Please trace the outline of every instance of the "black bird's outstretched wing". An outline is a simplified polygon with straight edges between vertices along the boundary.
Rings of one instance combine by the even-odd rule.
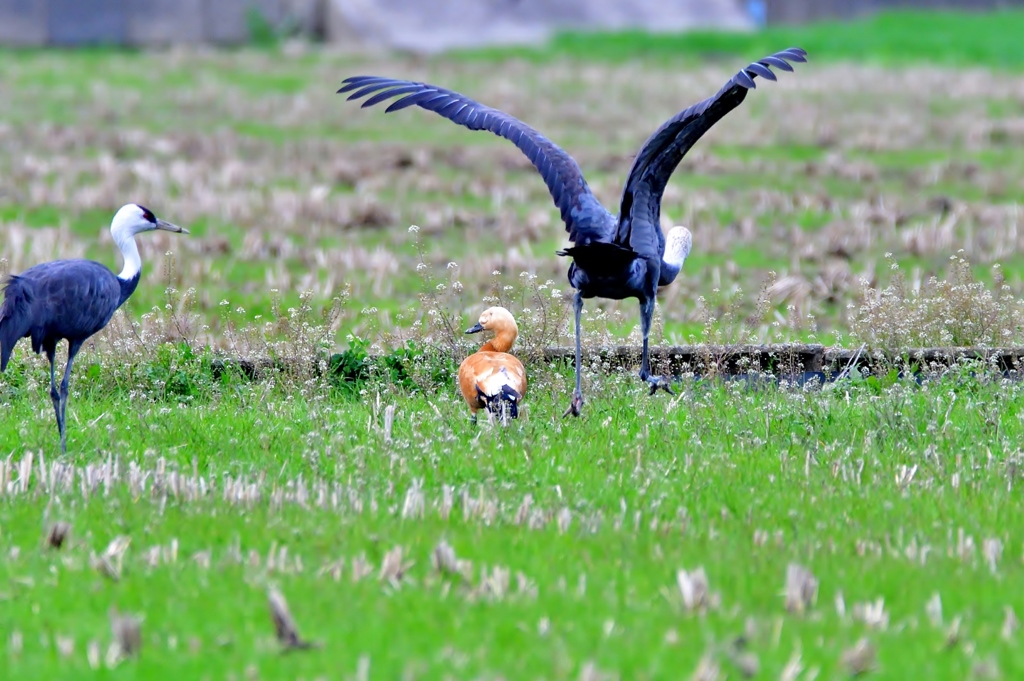
[[[354,100],[373,94],[361,104],[364,109],[396,96],[402,97],[386,108],[385,114],[414,105],[433,112],[472,130],[485,130],[509,140],[527,156],[542,176],[572,240],[609,240],[613,235],[614,223],[608,213],[592,194],[576,161],[566,152],[533,128],[509,114],[481,104],[459,93],[425,83],[372,76],[353,76],[345,79],[338,93],[351,93],[347,99]]]
[[[714,125],[743,101],[748,90],[756,87],[754,79],[757,75],[773,82],[777,78],[769,68],[773,66],[785,71],[794,70],[788,61],[806,63],[806,52],[799,48],[789,48],[757,61],[742,69],[725,84],[717,94],[682,111],[666,122],[648,138],[635,158],[624,187],[615,242],[630,247],[638,253],[661,254],[664,247],[664,237],[660,228],[660,204],[664,190],[671,175],[690,148]],[[634,229],[634,225],[646,227]]]

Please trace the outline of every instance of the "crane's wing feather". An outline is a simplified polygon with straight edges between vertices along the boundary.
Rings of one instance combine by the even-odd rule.
[[[0,372],[5,371],[16,343],[29,332],[33,322],[32,308],[33,294],[31,284],[16,275],[11,275],[7,280],[4,286],[4,300],[0,310]]]
[[[608,240],[613,237],[615,222],[592,194],[576,161],[566,152],[533,128],[509,114],[481,104],[459,93],[425,83],[373,76],[353,76],[345,79],[338,93],[351,93],[347,99],[354,100],[372,95],[361,104],[363,108],[375,105],[394,97],[400,97],[386,108],[385,114],[415,105],[438,114],[471,130],[485,130],[510,141],[527,156],[543,178],[573,241]]]
[[[756,87],[754,79],[758,76],[773,81],[777,78],[770,68],[775,67],[785,71],[794,70],[788,62],[806,62],[806,52],[799,48],[789,48],[753,63],[738,72],[713,96],[682,111],[666,122],[648,138],[635,158],[624,187],[615,242],[629,247],[639,253],[660,254],[664,248],[664,237],[660,228],[660,204],[664,190],[671,175],[690,148],[714,125],[743,101],[748,90]]]

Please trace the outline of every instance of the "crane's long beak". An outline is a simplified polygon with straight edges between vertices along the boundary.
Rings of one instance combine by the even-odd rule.
[[[466,334],[471,334],[480,332],[484,330],[484,328],[479,322],[477,324],[470,328],[465,331]]]
[[[156,229],[177,233],[187,234],[191,233],[187,229],[157,218]]]

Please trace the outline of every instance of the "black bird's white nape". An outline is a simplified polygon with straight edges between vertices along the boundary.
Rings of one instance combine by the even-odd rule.
[[[362,108],[399,96],[384,112],[391,112],[416,105],[473,130],[485,130],[511,141],[529,158],[544,180],[574,245],[557,253],[574,259],[568,270],[568,279],[576,291],[574,302],[576,337],[576,385],[571,403],[564,415],[579,415],[583,402],[581,386],[581,316],[584,299],[597,297],[617,300],[636,297],[640,305],[643,344],[639,377],[650,384],[652,396],[660,387],[671,393],[666,377],[651,376],[648,343],[658,287],[673,283],[693,245],[689,231],[677,226],[665,237],[660,228],[661,201],[667,182],[686,153],[712,126],[741,103],[757,77],[776,81],[772,68],[792,72],[790,62],[806,62],[806,51],[791,47],[752,63],[735,74],[715,95],[675,115],[652,134],[638,152],[626,180],[617,217],[604,208],[590,190],[576,161],[566,152],[529,125],[504,112],[479,103],[459,93],[425,83],[370,76],[347,77],[337,93],[350,93],[349,100],[367,97]]]
[[[69,380],[74,359],[85,341],[106,326],[116,311],[134,292],[141,277],[141,258],[134,236],[141,232],[159,230],[188,234],[186,229],[157,218],[148,208],[135,204],[127,204],[116,212],[110,227],[112,237],[122,254],[124,263],[119,276],[100,263],[83,259],[58,260],[34,266],[17,275],[11,275],[6,284],[4,300],[0,310],[0,372],[5,371],[16,343],[23,337],[30,337],[33,353],[45,352],[50,364],[51,394],[60,436],[62,453],[66,453],[66,435],[65,422]],[[68,358],[59,391],[56,385],[54,363],[57,344],[65,338],[68,342]]]

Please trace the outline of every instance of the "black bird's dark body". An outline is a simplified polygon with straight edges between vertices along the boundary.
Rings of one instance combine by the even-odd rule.
[[[640,377],[651,384],[651,395],[660,387],[670,391],[666,379],[650,376],[648,339],[658,287],[673,283],[689,250],[688,231],[686,248],[670,254],[666,252],[666,238],[660,227],[661,200],[669,178],[690,148],[719,120],[742,103],[749,89],[756,88],[754,77],[777,80],[770,67],[792,72],[790,62],[806,62],[806,51],[792,47],[752,63],[732,77],[717,94],[677,114],[654,132],[640,149],[629,172],[621,198],[618,217],[606,210],[591,192],[576,161],[570,155],[533,128],[507,113],[481,104],[457,92],[425,83],[372,76],[347,77],[338,93],[350,93],[348,100],[368,97],[361,105],[366,108],[397,96],[401,97],[388,106],[385,113],[416,105],[473,130],[485,130],[511,141],[528,157],[543,178],[574,245],[557,253],[572,258],[567,277],[577,292],[574,298],[576,329],[576,390],[568,413],[578,415],[582,402],[580,378],[580,317],[584,299],[596,297],[614,299],[638,298],[640,305],[643,342]]]

